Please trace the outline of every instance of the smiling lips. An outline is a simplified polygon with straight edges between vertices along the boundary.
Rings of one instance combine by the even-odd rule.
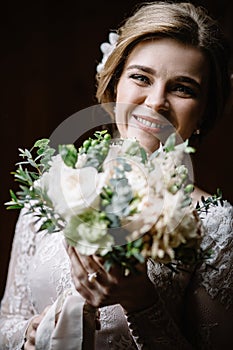
[[[139,123],[146,127],[147,128],[155,129],[159,129],[161,130],[168,126],[167,124],[156,123],[138,116],[134,115],[133,114],[134,119]]]

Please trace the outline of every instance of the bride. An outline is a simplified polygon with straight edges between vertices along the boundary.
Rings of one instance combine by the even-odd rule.
[[[35,340],[37,328],[50,306],[59,295],[70,288],[74,288],[91,306],[99,308],[100,312],[95,331],[95,349],[214,349],[229,348],[233,342],[233,241],[232,218],[233,210],[230,202],[224,201],[222,205],[211,208],[202,218],[207,233],[202,244],[203,248],[211,249],[214,253],[208,261],[196,267],[194,273],[176,274],[163,265],[149,260],[146,265],[140,266],[142,274],[123,277],[116,267],[108,272],[104,268],[101,260],[95,256],[81,256],[71,247],[64,247],[62,235],[38,233],[31,217],[20,214],[15,233],[5,293],[1,303],[0,334],[0,349],[21,349],[30,350],[35,349]],[[117,33],[111,34],[109,44],[105,45],[103,61],[98,65],[96,97],[99,103],[116,102],[116,108],[108,111],[114,119],[121,137],[135,137],[148,152],[152,152],[159,147],[161,133],[166,127],[166,120],[173,125],[182,138],[194,140],[208,131],[223,112],[230,90],[230,82],[228,72],[228,53],[223,36],[216,23],[204,10],[189,3],[151,2],[141,6],[119,29]],[[195,188],[193,195],[194,203],[208,194],[201,189]],[[87,278],[91,272],[94,278]]]

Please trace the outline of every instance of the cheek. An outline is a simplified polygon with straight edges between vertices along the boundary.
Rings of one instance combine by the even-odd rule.
[[[140,90],[136,85],[131,83],[130,81],[123,77],[122,77],[119,82],[117,86],[116,95],[116,102],[120,103],[139,104],[139,102],[141,98],[141,94]]]
[[[200,104],[195,101],[186,101],[186,103],[182,103],[178,106],[177,104],[176,107],[176,124],[177,122],[176,128],[181,137],[185,140],[185,139],[189,138],[198,127],[200,121],[202,116],[203,111]]]
[[[197,126],[202,117],[203,111],[202,105],[199,102],[195,101],[188,101],[185,103],[179,105],[181,106],[177,106],[177,113],[179,124],[182,124],[188,128],[192,128]]]
[[[130,111],[132,110],[135,103],[136,103],[134,95],[135,95],[133,90],[122,77],[119,82],[117,86],[116,97],[115,120],[119,131],[122,137],[127,137],[128,127],[128,116],[130,115]]]
[[[127,91],[125,87],[124,79],[120,78],[120,79],[117,85],[116,92],[116,102],[118,103],[122,102],[125,98],[126,93],[125,92]]]
[[[127,135],[127,119],[128,111],[127,106],[125,103],[121,103],[117,100],[116,99],[115,114],[115,119],[119,132],[122,137],[126,137]]]

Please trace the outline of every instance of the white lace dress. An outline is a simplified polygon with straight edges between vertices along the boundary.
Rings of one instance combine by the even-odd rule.
[[[213,253],[207,264],[203,264],[197,271],[192,282],[185,290],[180,284],[180,278],[167,267],[148,261],[148,273],[159,291],[160,297],[163,303],[137,313],[125,315],[120,305],[105,307],[100,310],[101,330],[96,331],[96,350],[115,349],[192,349],[191,342],[195,343],[194,349],[211,349],[212,334],[221,334],[225,338],[224,317],[215,316],[224,314],[231,325],[227,331],[231,332],[233,321],[233,208],[226,200],[223,206],[214,207],[202,218],[208,232],[203,243],[203,247],[212,249]],[[44,232],[36,233],[31,217],[21,214],[17,223],[5,293],[1,303],[0,326],[0,349],[21,349],[28,321],[35,315],[41,312],[48,305],[54,302],[61,293],[72,286],[69,261],[63,242],[63,236],[57,233],[51,234]],[[174,311],[174,305],[184,298],[189,306],[184,306],[183,324],[189,324],[184,328],[179,322]],[[213,303],[212,310],[218,309],[216,313],[209,310],[204,310],[207,298]]]

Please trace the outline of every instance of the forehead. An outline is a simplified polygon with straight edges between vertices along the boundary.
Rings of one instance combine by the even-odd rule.
[[[184,44],[174,39],[168,38],[157,38],[139,42],[133,49],[126,60],[125,67],[126,68],[133,65],[141,65],[152,68],[156,71],[166,71],[167,74],[186,75],[193,75],[201,80],[206,78],[209,74],[209,67],[207,58],[201,49],[193,46]]]

